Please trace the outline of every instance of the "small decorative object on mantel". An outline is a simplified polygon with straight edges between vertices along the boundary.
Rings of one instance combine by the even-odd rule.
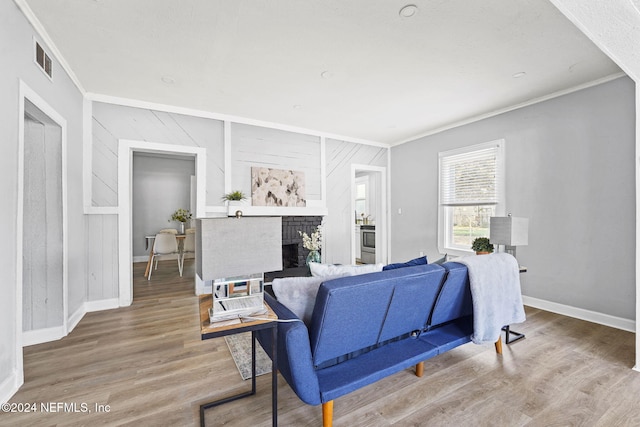
[[[322,247],[322,230],[321,225],[317,226],[315,231],[312,232],[310,237],[306,232],[298,231],[303,241],[303,247],[310,251],[306,259],[307,266],[310,262],[314,262],[321,263],[321,256],[320,251]]]
[[[492,253],[494,249],[493,244],[491,244],[489,238],[483,237],[477,237],[472,243],[471,249],[475,251],[477,255],[486,254]]]
[[[190,210],[186,209],[178,208],[172,215],[169,221],[177,221],[180,226],[180,234],[185,234],[185,223],[193,218]]]
[[[240,201],[241,202],[245,200],[246,198],[245,194],[239,190],[235,190],[224,195],[222,198],[226,205],[230,206],[241,205]],[[244,214],[240,209],[235,211],[235,218],[239,218]]]
[[[237,201],[242,201],[246,199],[246,197],[243,192],[239,190],[235,190],[226,194],[222,197],[222,200],[226,202]]]

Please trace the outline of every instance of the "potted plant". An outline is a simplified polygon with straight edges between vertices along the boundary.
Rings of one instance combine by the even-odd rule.
[[[306,232],[298,231],[299,235],[302,237],[303,243],[303,247],[309,251],[306,261],[307,265],[311,262],[321,263],[321,258],[320,251],[322,247],[322,228],[319,224],[312,233],[310,237]]]
[[[494,249],[493,244],[491,244],[489,238],[483,237],[479,237],[474,239],[472,243],[471,249],[475,251],[477,255],[483,254],[487,254],[492,253]]]
[[[187,209],[178,208],[172,215],[170,221],[175,221],[179,222],[180,226],[180,234],[185,234],[185,222],[192,220],[192,213]]]
[[[226,202],[237,201],[242,201],[246,199],[246,197],[243,192],[239,190],[235,190],[226,194],[222,197],[222,200]]]

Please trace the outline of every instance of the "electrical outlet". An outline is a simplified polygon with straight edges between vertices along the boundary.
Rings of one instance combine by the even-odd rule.
[[[424,252],[422,251],[420,251],[419,254],[420,257],[424,256]]]

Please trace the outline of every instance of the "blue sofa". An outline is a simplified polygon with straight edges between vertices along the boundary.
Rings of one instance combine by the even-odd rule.
[[[301,400],[310,405],[322,404],[324,426],[332,426],[333,403],[335,399],[390,375],[414,366],[418,377],[422,375],[423,361],[468,342],[473,331],[472,304],[467,268],[462,264],[450,262],[442,265],[422,265],[335,279],[324,282],[319,288],[309,328],[301,321],[278,323],[278,367],[281,374]],[[269,295],[264,298],[280,319],[297,319],[294,313]],[[270,354],[272,336],[268,333],[259,333],[258,338],[265,351]]]

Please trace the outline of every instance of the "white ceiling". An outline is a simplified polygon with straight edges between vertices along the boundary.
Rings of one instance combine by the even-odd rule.
[[[546,0],[178,0],[25,0],[86,93],[133,99],[282,124],[352,138],[394,144],[465,121],[619,74],[621,70]],[[419,7],[411,18],[400,17],[400,9],[409,2]],[[523,71],[524,77],[513,78]]]

